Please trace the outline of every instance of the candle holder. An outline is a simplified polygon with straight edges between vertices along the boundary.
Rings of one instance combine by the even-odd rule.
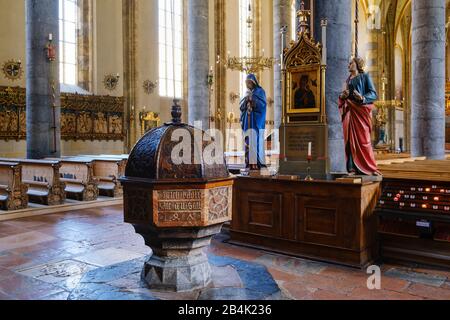
[[[304,180],[307,181],[312,181],[314,180],[311,175],[310,172],[311,174],[311,167],[312,157],[310,156],[308,156],[307,161],[308,159],[307,175]]]

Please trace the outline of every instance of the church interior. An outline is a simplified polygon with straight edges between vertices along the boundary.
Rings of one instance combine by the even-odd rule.
[[[0,300],[450,300],[450,0],[4,0],[0,0],[0,235]]]

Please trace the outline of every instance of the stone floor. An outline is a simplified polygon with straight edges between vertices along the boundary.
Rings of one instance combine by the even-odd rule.
[[[130,225],[123,223],[121,206],[113,206],[0,222],[0,300],[19,299],[35,300],[98,299],[235,299],[306,299],[310,300],[347,299],[450,299],[450,270],[446,271],[386,264],[382,265],[381,290],[368,290],[367,285],[368,276],[364,271],[323,263],[273,254],[262,251],[234,246],[223,242],[223,236],[215,239],[208,253],[213,269],[213,282],[207,289],[200,292],[175,294],[149,291],[140,280],[140,270],[146,257],[151,253]]]

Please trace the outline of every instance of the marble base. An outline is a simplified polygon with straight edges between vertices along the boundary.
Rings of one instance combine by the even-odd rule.
[[[190,291],[204,288],[210,284],[211,280],[211,268],[206,255],[203,253],[194,256],[176,257],[158,257],[154,255],[145,263],[142,273],[142,277],[149,285],[151,289],[170,291],[181,292]]]
[[[283,294],[272,276],[264,265],[238,260],[233,258],[208,255],[208,260],[211,266],[211,281],[205,288],[186,292],[169,292],[164,290],[149,289],[145,280],[141,278],[142,264],[149,258],[141,258],[118,264],[93,270],[84,275],[79,283],[70,294],[68,300],[281,300],[289,298]]]
[[[151,289],[181,292],[190,291],[205,288],[211,281],[211,268],[209,264],[208,259],[204,252],[204,248],[210,245],[211,240],[214,235],[220,233],[223,223],[202,227],[166,228],[158,228],[150,226],[141,227],[135,224],[135,229],[138,234],[142,235],[147,246],[151,248],[154,254],[145,263],[142,273],[142,277]]]

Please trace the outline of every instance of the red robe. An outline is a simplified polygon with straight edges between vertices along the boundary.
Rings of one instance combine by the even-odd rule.
[[[349,146],[354,163],[361,172],[367,175],[379,174],[372,146],[371,138],[372,126],[372,111],[374,107],[374,104],[363,105],[359,105],[353,101],[339,99],[339,105],[342,115],[347,163],[349,157],[347,145]]]

